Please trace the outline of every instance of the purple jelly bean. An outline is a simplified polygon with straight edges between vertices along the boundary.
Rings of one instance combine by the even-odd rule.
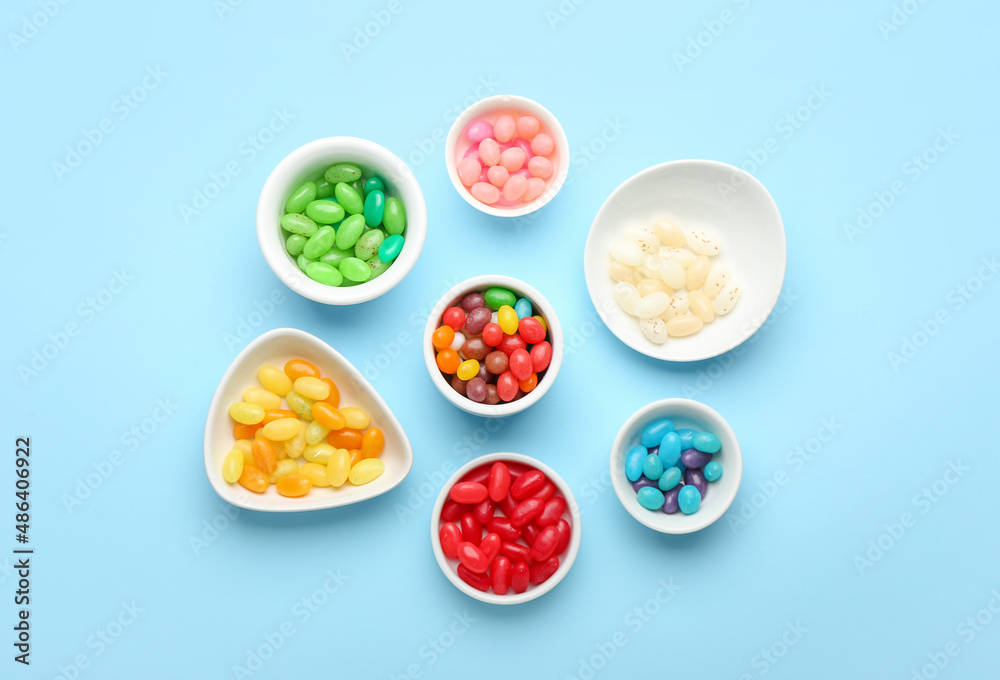
[[[692,448],[682,451],[681,456],[681,462],[688,468],[701,468],[712,460],[712,454],[705,453]]]
[[[475,309],[485,306],[485,300],[483,295],[478,292],[471,292],[462,297],[460,304],[463,310],[468,313]]]
[[[652,455],[657,455],[659,450],[659,446],[655,446],[647,449],[649,454]]]
[[[661,509],[664,513],[673,514],[679,511],[679,507],[678,496],[679,492],[683,487],[682,483],[664,493],[665,499],[664,503]]]
[[[707,491],[707,482],[704,477],[702,469],[698,468],[688,468],[683,474],[684,483],[696,487],[704,498]]]
[[[468,312],[464,327],[464,331],[467,337],[481,334],[486,325],[491,321],[492,313],[487,307],[479,306]],[[463,298],[463,306],[465,301]]]
[[[648,487],[657,487],[657,481],[652,480],[647,477],[643,474],[638,481],[632,483],[632,487],[637,494],[641,488]]]

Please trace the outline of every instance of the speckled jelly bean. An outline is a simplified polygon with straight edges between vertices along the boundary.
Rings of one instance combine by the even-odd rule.
[[[318,225],[313,220],[306,216],[301,214],[290,214],[283,215],[280,221],[281,228],[289,232],[302,235],[308,238],[314,234],[318,229]]]
[[[385,238],[385,234],[380,230],[376,229],[372,229],[363,233],[358,239],[354,246],[355,252],[355,257],[363,260],[367,260],[375,256],[378,252]]]

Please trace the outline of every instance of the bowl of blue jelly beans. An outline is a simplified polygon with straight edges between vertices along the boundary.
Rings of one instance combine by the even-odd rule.
[[[735,499],[742,476],[742,457],[737,439],[732,429],[721,415],[706,405],[690,399],[672,398],[651,403],[638,411],[623,425],[613,444],[610,459],[610,474],[616,494],[627,511],[641,523],[661,533],[680,534],[695,532],[712,524],[724,514]]]

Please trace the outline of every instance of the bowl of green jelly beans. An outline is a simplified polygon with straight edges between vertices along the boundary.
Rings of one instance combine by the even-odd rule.
[[[329,137],[308,143],[291,152],[274,169],[262,188],[257,211],[257,236],[262,253],[273,272],[293,291],[311,300],[332,305],[351,305],[377,298],[396,286],[409,273],[419,256],[426,236],[426,205],[419,183],[405,163],[390,151],[372,141],[351,137]]]

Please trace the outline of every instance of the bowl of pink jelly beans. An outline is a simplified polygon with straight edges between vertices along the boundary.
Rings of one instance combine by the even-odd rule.
[[[530,99],[513,95],[497,95],[479,101],[465,110],[454,122],[445,143],[446,164],[453,184],[459,193],[470,205],[487,214],[503,217],[519,217],[538,210],[553,198],[565,182],[569,163],[568,142],[559,121],[544,107]]]

